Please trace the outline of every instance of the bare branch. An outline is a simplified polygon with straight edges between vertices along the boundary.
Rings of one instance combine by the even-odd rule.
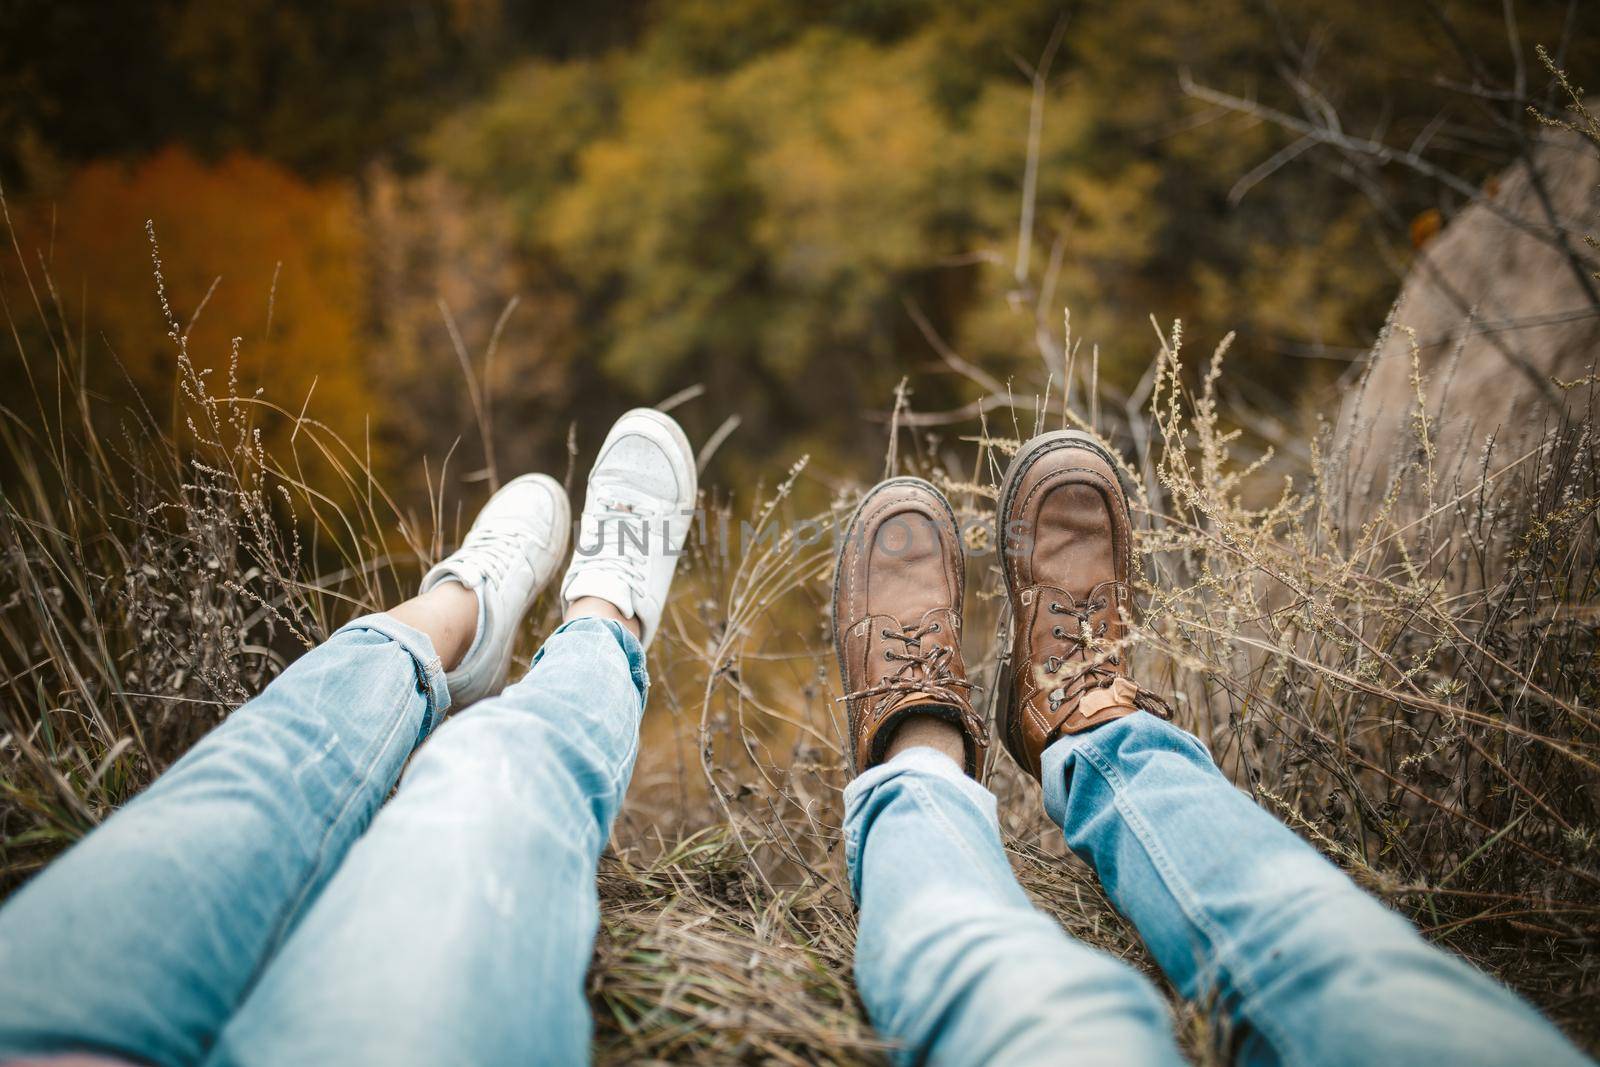
[[[1348,156],[1368,159],[1380,165],[1394,163],[1404,166],[1449,188],[1472,203],[1481,204],[1492,214],[1514,228],[1569,255],[1576,254],[1558,228],[1555,232],[1512,214],[1484,195],[1477,186],[1410,151],[1403,151],[1383,143],[1350,135],[1335,129],[1319,126],[1265,105],[1195,83],[1187,67],[1179,71],[1180,86],[1186,95],[1286,128],[1322,144],[1337,148]],[[1584,288],[1591,299],[1600,306],[1600,292],[1596,292],[1591,281],[1585,277]]]
[[[1018,235],[1018,247],[1014,268],[1014,279],[1019,286],[1025,284],[1028,276],[1036,202],[1037,175],[1045,98],[1050,70],[1065,33],[1067,20],[1064,13],[1058,20],[1038,63],[1031,73],[1032,86],[1027,153]]]
[[[987,392],[993,394],[1003,393],[1004,388],[998,380],[957,354],[937,332],[916,303],[908,299],[903,304],[912,321],[927,342],[951,369],[972,381]]]

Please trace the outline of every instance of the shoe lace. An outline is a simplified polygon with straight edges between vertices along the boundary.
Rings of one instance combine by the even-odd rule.
[[[907,625],[897,630],[886,628],[879,629],[881,639],[902,642],[904,649],[884,648],[884,660],[901,663],[894,673],[876,684],[845,695],[841,700],[853,700],[896,693],[924,693],[935,700],[958,704],[964,703],[964,694],[978,688],[974,683],[953,674],[950,659],[953,651],[949,645],[937,644],[923,647],[922,638],[942,630],[941,621],[934,620],[925,623]]]
[[[1048,678],[1056,678],[1072,659],[1084,660],[1074,673],[1064,676],[1048,695],[1049,709],[1054,712],[1070,699],[1079,698],[1091,689],[1111,686],[1122,675],[1120,654],[1115,650],[1096,655],[1098,645],[1108,633],[1109,619],[1103,618],[1095,625],[1093,616],[1106,610],[1108,602],[1103,594],[1078,603],[1049,602],[1046,609],[1050,614],[1064,616],[1077,621],[1072,630],[1059,624],[1052,625],[1051,636],[1062,644],[1061,652],[1046,657],[1044,674]],[[1135,705],[1169,720],[1174,710],[1164,699],[1138,686]]]
[[[487,578],[497,584],[521,561],[524,544],[528,536],[525,532],[503,528],[490,528],[471,531],[463,542],[462,549],[471,553]]]
[[[647,579],[649,525],[630,502],[615,498],[599,499],[600,514],[595,517],[597,548],[584,564],[617,575],[634,591],[644,589]],[[585,515],[586,524],[591,516]]]

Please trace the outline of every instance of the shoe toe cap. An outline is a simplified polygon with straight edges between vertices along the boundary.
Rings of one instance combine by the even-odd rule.
[[[656,435],[642,432],[627,432],[618,435],[610,442],[595,466],[591,478],[592,484],[625,488],[667,505],[683,505],[693,492],[692,483],[665,443]]]

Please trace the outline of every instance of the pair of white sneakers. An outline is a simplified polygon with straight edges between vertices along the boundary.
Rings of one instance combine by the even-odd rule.
[[[623,616],[639,621],[644,646],[649,646],[658,628],[676,563],[687,537],[697,493],[695,459],[685,434],[673,419],[653,409],[635,409],[624,414],[610,430],[589,476],[576,547],[561,584],[563,612],[578,598],[597,597],[613,604]],[[563,486],[545,473],[516,477],[495,493],[478,515],[459,549],[425,574],[420,590],[424,593],[444,582],[457,581],[478,594],[479,612],[476,636],[459,665],[445,676],[456,709],[498,692],[505,684],[516,636],[525,613],[568,552],[571,508]]]

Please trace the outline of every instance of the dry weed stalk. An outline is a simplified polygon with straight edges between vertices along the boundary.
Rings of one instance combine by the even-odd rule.
[[[1184,370],[1181,329],[1162,334],[1141,419],[1120,420],[1112,444],[1132,442],[1126,476],[1142,520],[1144,615],[1134,634],[1142,677],[1176,695],[1181,723],[1199,733],[1239,784],[1347,870],[1446,942],[1530,995],[1582,1040],[1594,1044],[1600,908],[1597,517],[1600,500],[1594,380],[1569,385],[1587,401],[1526,454],[1441,464],[1430,441],[1440,415],[1413,419],[1411,444],[1380,485],[1351,484],[1348,446],[1319,436],[1304,473],[1259,505],[1262,457],[1240,459],[1217,398],[1226,341],[1197,373]],[[0,882],[11,888],[146,784],[205,730],[348,616],[398,599],[446,539],[443,472],[424,520],[406,513],[377,485],[367,461],[299,409],[280,406],[200,370],[169,307],[180,383],[172,419],[142,409],[102,412],[83,384],[83,349],[42,281],[35,316],[5,312],[14,335],[48,347],[49,358],[28,363],[31,408],[0,412],[7,462],[0,521]],[[823,515],[793,514],[794,487],[809,473],[803,460],[752,510],[710,507],[653,658],[652,714],[696,755],[655,784],[638,782],[601,871],[602,931],[591,981],[600,1060],[862,1062],[882,1052],[856,1004],[848,970],[855,926],[839,855],[839,794],[846,779],[837,678],[826,633],[833,541],[857,489],[838,489]],[[1005,456],[1048,422],[1095,425],[1069,398],[974,411],[969,430],[940,437],[903,396],[895,407],[893,468],[927,474],[952,495],[976,559],[967,616],[969,663],[984,664],[999,583],[986,521]],[[1000,757],[990,777],[1023,885],[1076,936],[1152,969],[1135,936],[1043,817],[1036,790]],[[1201,1058],[1223,1046],[1202,1009],[1180,1006],[1185,1042]],[[290,456],[270,456],[256,427],[276,419],[295,427]],[[1428,382],[1416,376],[1417,411],[1426,411]],[[548,608],[528,637],[549,631]]]

